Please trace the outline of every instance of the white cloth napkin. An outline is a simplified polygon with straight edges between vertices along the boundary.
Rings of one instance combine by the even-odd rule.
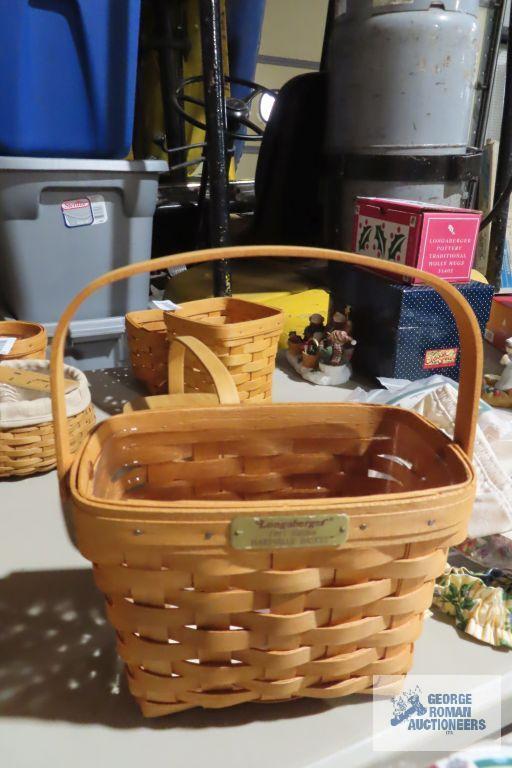
[[[4,383],[0,383],[0,429],[4,430],[51,422],[53,420],[50,396],[45,393],[14,386]],[[89,406],[91,399],[88,381],[84,374],[79,370],[70,366],[64,366],[64,377],[78,381],[79,386],[65,395],[67,417],[76,415],[84,410]],[[1,365],[49,374],[49,361],[43,360],[13,360],[0,363]]]

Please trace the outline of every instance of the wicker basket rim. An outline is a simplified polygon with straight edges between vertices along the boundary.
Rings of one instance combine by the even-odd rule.
[[[240,304],[247,304],[268,310],[267,316],[228,324],[231,327],[235,328],[248,322],[253,322],[253,320],[265,320],[277,317],[284,314],[282,310],[255,302],[245,300],[233,297],[219,298],[212,299],[202,299],[189,302],[186,302],[181,310],[172,310],[171,316],[189,320],[188,314],[182,314],[185,308],[193,308],[193,305],[204,301],[213,302],[236,302]],[[156,309],[134,311],[126,314],[125,319],[127,323],[140,330],[147,330],[146,326],[150,323],[162,323],[162,328],[152,328],[150,332],[159,333],[164,333],[166,330],[164,315],[168,314],[162,310]],[[190,321],[207,326],[215,326],[216,324],[209,321],[194,320]]]
[[[46,333],[44,326],[38,323],[26,321],[12,320],[0,320],[0,334],[3,335],[8,328],[12,328],[13,332],[17,327],[21,331],[25,330],[27,332],[20,336],[20,338],[28,338]]]
[[[90,494],[84,494],[80,489],[80,473],[85,471],[79,463],[70,474],[70,487],[73,500],[82,509],[106,519],[118,520],[120,514],[126,513],[132,519],[152,521],[148,516],[154,513],[160,515],[165,514],[165,521],[202,522],[206,518],[212,522],[224,522],[230,520],[237,514],[266,515],[276,514],[276,500],[246,501],[202,501],[197,499],[176,501],[128,500],[114,501]],[[303,513],[322,512],[326,514],[343,513],[349,510],[365,510],[377,500],[384,501],[388,507],[388,512],[397,512],[396,507],[401,504],[407,512],[411,502],[425,501],[425,508],[432,512],[432,499],[435,495],[436,500],[447,499],[445,504],[438,505],[437,509],[452,506],[451,498],[467,489],[472,499],[474,495],[474,476],[472,470],[468,465],[468,477],[461,483],[427,489],[385,494],[385,499],[381,494],[376,494],[318,499],[279,499],[279,515]],[[163,520],[160,516],[153,521]]]
[[[258,321],[262,322],[273,319],[276,319],[285,314],[282,310],[259,303],[233,297],[218,297],[214,298],[201,299],[183,303],[180,309],[170,312],[164,312],[164,317],[174,317],[209,327],[221,326],[235,329],[248,323]],[[219,323],[192,318],[189,316],[202,304],[208,304],[212,310],[218,307],[224,307],[230,304],[244,305],[250,307],[256,307],[266,313],[263,316],[257,317],[251,317],[244,320],[233,323]]]
[[[395,415],[405,423],[421,425],[425,431],[435,432],[452,452],[465,476],[463,481],[445,486],[439,486],[426,489],[401,492],[351,497],[335,497],[320,499],[288,499],[279,501],[279,509],[284,515],[289,510],[295,511],[306,508],[331,512],[368,506],[378,498],[393,506],[401,502],[406,504],[412,499],[416,500],[425,499],[432,507],[432,498],[460,493],[464,488],[471,489],[475,480],[475,474],[471,462],[461,447],[454,443],[440,430],[423,416],[415,412],[392,406],[384,405],[344,403],[293,403],[271,404],[200,407],[194,409],[194,415],[206,423],[213,410],[218,416],[220,408],[225,413],[239,413],[241,417],[247,418],[251,411],[261,416],[263,410],[297,410],[307,406],[309,410],[337,409],[344,410],[355,407],[373,412],[377,409],[384,413]],[[106,433],[105,438],[116,435],[116,422],[126,423],[126,415],[118,414],[96,425],[84,443],[71,470],[70,485],[73,498],[80,505],[85,504],[90,512],[90,504],[98,507],[98,513],[103,516],[102,509],[114,512],[139,512],[139,516],[152,510],[177,514],[184,511],[189,515],[195,512],[199,515],[224,509],[232,513],[240,509],[240,501],[204,501],[195,499],[188,501],[152,501],[130,500],[114,501],[83,492],[83,479],[90,480],[90,460],[82,461],[91,441],[97,436],[102,439],[102,432]],[[243,501],[243,510],[252,513],[269,514],[276,511],[276,501],[271,499],[258,501]],[[137,421],[148,423],[148,417],[158,423],[164,414],[172,414],[172,409],[168,411],[152,412],[145,411],[130,413],[130,423],[135,427]]]
[[[47,335],[44,326],[37,323],[24,321],[12,320],[0,321],[0,336],[15,336],[16,340],[11,350],[8,354],[0,356],[0,359],[7,360],[21,358],[28,354],[29,352],[45,348],[47,343]]]
[[[152,329],[152,332],[165,332],[164,311],[157,309],[149,309],[145,310],[134,311],[126,314],[125,319],[126,323],[137,329],[147,330],[145,326],[150,323],[155,323],[162,322],[162,329]]]

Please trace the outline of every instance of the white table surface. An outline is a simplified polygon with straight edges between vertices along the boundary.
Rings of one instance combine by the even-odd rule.
[[[330,702],[306,700],[280,705],[249,704],[222,711],[193,710],[162,719],[144,720],[128,693],[116,654],[113,632],[105,621],[101,596],[93,584],[90,566],[70,544],[60,510],[56,473],[0,483],[0,768],[115,768],[138,768],[142,765],[175,768],[353,768],[360,766],[427,766],[433,757],[424,752],[392,756],[371,752],[371,701],[363,696]],[[423,635],[416,644],[414,673],[497,674],[503,677],[503,724],[512,724],[512,652],[495,649],[464,637],[449,623],[435,617],[427,619]],[[285,372],[276,371],[273,399],[284,401],[340,400],[340,390],[321,388],[289,378]],[[99,373],[91,375],[95,403],[110,412],[117,410],[123,400],[133,395],[129,379],[121,374]]]

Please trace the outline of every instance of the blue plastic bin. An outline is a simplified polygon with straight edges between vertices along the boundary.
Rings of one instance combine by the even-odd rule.
[[[52,157],[120,158],[126,156],[131,146],[134,110],[140,10],[140,0],[0,0],[0,47],[2,62],[0,69],[0,155]]]

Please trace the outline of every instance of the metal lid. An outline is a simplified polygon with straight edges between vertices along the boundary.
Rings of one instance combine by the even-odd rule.
[[[350,16],[368,16],[399,12],[414,11],[425,11],[431,9],[436,9],[447,12],[459,12],[469,14],[474,16],[478,16],[478,0],[344,0],[338,0],[338,15],[345,13]],[[342,7],[346,5],[346,11]]]
[[[168,163],[162,160],[131,160],[63,158],[0,156],[0,171],[29,171],[90,172],[141,173],[160,174],[168,171]]]

